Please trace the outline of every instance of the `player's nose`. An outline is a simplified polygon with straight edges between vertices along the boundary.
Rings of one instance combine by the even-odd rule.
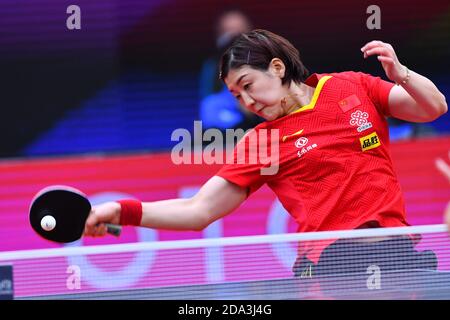
[[[242,96],[242,100],[244,104],[244,106],[248,109],[253,110],[255,105],[255,100],[250,96],[246,94],[243,94]]]

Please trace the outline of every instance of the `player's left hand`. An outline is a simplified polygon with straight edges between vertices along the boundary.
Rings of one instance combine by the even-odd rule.
[[[361,49],[364,55],[364,58],[366,58],[373,55],[377,55],[377,58],[381,63],[386,75],[390,80],[394,82],[399,83],[407,76],[406,69],[399,61],[395,52],[394,48],[390,44],[375,40],[368,43],[364,45]]]

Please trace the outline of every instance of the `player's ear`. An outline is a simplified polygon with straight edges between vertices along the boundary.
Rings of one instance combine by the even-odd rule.
[[[281,59],[277,58],[273,58],[270,62],[269,64],[268,71],[273,75],[282,79],[284,78],[286,69],[285,65]]]

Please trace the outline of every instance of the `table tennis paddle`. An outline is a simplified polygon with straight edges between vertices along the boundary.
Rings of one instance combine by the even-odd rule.
[[[30,223],[33,229],[42,237],[48,240],[61,243],[69,243],[80,239],[83,233],[85,227],[85,223],[90,213],[92,206],[86,195],[79,190],[68,186],[60,185],[53,185],[40,190],[34,197],[30,205],[29,214]],[[121,225],[105,224],[107,227],[107,232],[118,237],[121,232]]]

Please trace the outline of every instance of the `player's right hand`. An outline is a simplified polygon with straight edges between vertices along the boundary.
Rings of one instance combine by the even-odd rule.
[[[108,202],[93,206],[87,220],[86,219],[84,234],[86,236],[98,237],[103,236],[107,234],[107,228],[105,223],[114,224],[118,225],[120,221],[120,217],[121,205],[116,202]]]

